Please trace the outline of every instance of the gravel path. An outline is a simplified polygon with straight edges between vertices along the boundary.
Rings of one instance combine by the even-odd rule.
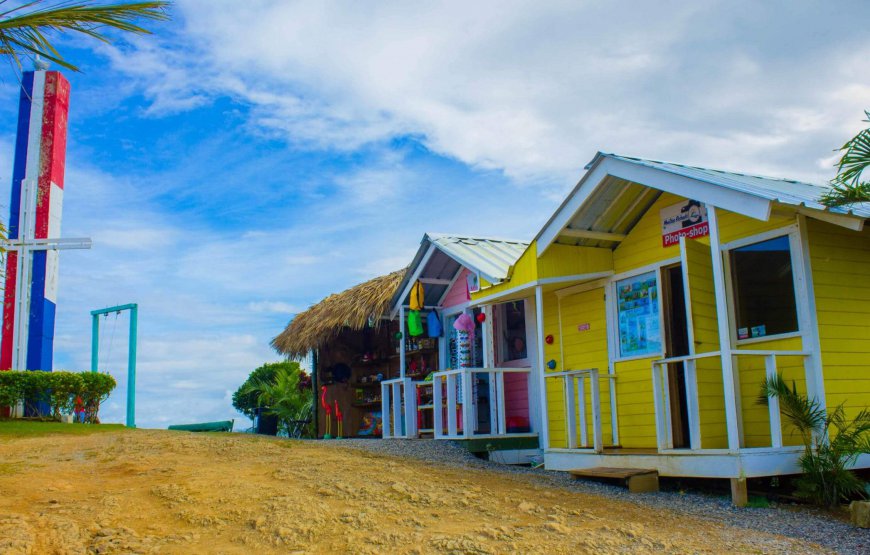
[[[737,508],[732,506],[729,498],[695,493],[663,492],[647,494],[629,494],[625,488],[596,482],[575,480],[565,473],[519,466],[504,465],[479,459],[454,442],[439,440],[390,440],[347,439],[339,441],[321,441],[317,443],[334,447],[358,449],[373,453],[424,460],[428,463],[485,470],[526,477],[538,484],[581,493],[610,497],[652,509],[665,509],[738,527],[807,540],[845,554],[870,553],[870,530],[857,528],[814,509],[802,506],[772,504],[771,508]]]

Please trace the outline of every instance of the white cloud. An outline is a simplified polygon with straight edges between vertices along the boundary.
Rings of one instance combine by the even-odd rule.
[[[258,301],[248,303],[247,308],[254,312],[270,313],[277,314],[291,315],[306,310],[286,302],[280,301]]]
[[[845,122],[858,123],[870,83],[870,54],[858,30],[843,29],[837,11],[823,7],[795,9],[786,14],[777,7],[746,3],[739,8],[718,2],[599,5],[577,2],[438,2],[425,5],[321,3],[252,1],[244,3],[189,0],[178,3],[184,33],[167,40],[168,53],[148,42],[129,52],[111,54],[118,68],[141,80],[154,112],[167,113],[225,95],[251,105],[250,130],[279,137],[296,146],[345,150],[406,135],[418,136],[429,148],[476,167],[502,170],[520,182],[570,183],[598,148],[637,155],[824,180],[831,172],[821,172],[812,161],[842,140]],[[364,180],[359,188],[362,198],[375,201],[392,190]]]

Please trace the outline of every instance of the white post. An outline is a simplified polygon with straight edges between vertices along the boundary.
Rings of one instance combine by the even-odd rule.
[[[540,446],[542,450],[546,450],[549,446],[548,427],[548,405],[545,372],[545,343],[544,332],[543,299],[542,287],[538,284],[535,288],[536,325],[537,337],[537,364],[533,366],[532,370],[537,376],[539,394],[536,396],[540,401],[539,413],[540,415],[540,425],[539,436]],[[532,399],[530,399],[529,406],[532,412]],[[534,378],[530,374],[529,381]]]
[[[723,382],[728,444],[730,451],[737,451],[740,447],[740,434],[737,404],[737,392],[735,386],[730,329],[726,291],[726,287],[719,232],[717,209],[711,205],[707,205],[714,287],[717,315]]]
[[[399,359],[400,372],[399,377],[404,379],[406,370],[406,349],[405,351],[407,328],[406,323],[404,306],[400,304],[399,313],[399,329],[401,333],[401,336],[399,340],[400,344]]]
[[[662,390],[663,383],[661,377],[665,364],[653,362],[652,366],[653,382],[653,395],[655,416],[657,443],[659,451],[667,449],[666,435],[667,425],[665,422],[664,401]]]
[[[575,379],[573,375],[564,375],[563,378],[565,398],[565,409],[566,425],[567,447],[570,449],[577,449],[577,429],[576,416],[575,393]]]
[[[779,397],[768,397],[768,403],[771,440],[771,447],[776,448],[782,447],[782,433]],[[770,379],[776,377],[777,373],[776,356],[773,354],[765,356],[765,369],[767,378]]]
[[[586,414],[585,377],[581,374],[571,377],[572,381],[576,380],[576,385],[578,409],[580,436],[580,444],[584,447],[588,447],[588,426]]]
[[[701,448],[701,432],[697,378],[697,373],[696,360],[691,359],[684,361],[684,371],[687,402],[688,421],[690,438],[690,448],[696,450]]]
[[[406,438],[415,438],[417,435],[417,420],[416,416],[417,396],[416,386],[411,378],[406,378],[403,382],[403,388],[404,398]]]
[[[456,374],[449,374],[446,378],[447,400],[447,411],[448,433],[449,436],[454,437],[458,435],[457,416],[456,380]]]
[[[473,389],[474,375],[470,370],[464,369],[460,376],[463,385],[462,389],[463,405],[463,435],[467,438],[473,436],[475,425],[475,413],[473,405],[474,401]]]
[[[392,437],[391,430],[391,408],[390,385],[382,383],[381,385],[382,401],[382,438],[385,439]]]
[[[498,399],[498,395],[496,387],[496,372],[492,371],[487,372],[488,382],[489,406],[489,413],[490,433],[496,435],[500,433],[498,426],[499,421],[498,414],[502,409],[501,405]]]
[[[443,435],[443,426],[442,389],[443,381],[441,377],[436,375],[437,376],[433,376],[432,386],[433,390],[433,419],[434,437],[439,440]]]
[[[800,244],[798,260],[799,267],[796,273],[798,277],[798,303],[799,325],[804,332],[802,340],[803,350],[811,353],[809,357],[805,357],[804,362],[807,384],[807,393],[809,398],[817,400],[821,408],[826,410],[827,405],[819,339],[818,322],[808,235],[806,216],[798,215],[796,219],[798,224],[798,239]]]
[[[600,387],[598,369],[592,369],[589,374],[591,385],[592,422],[593,426],[593,446],[596,453],[601,453],[603,450],[603,438],[601,422]]]
[[[401,398],[401,385],[399,381],[392,383],[392,399],[393,403],[392,412],[394,431],[394,437],[404,437],[404,428],[402,423]]]
[[[505,376],[504,372],[495,372],[498,409],[497,415],[498,421],[498,433],[503,435],[507,434],[506,419],[505,394],[504,380]]]

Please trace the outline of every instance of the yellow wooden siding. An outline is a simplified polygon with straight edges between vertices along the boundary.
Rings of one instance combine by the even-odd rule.
[[[696,364],[696,371],[698,386],[699,421],[701,432],[701,448],[706,449],[719,449],[728,447],[723,380],[720,358],[708,358],[698,360]]]
[[[758,403],[761,389],[766,373],[764,356],[736,356],[735,361],[735,370],[739,378],[741,410],[743,429],[743,446],[748,447],[771,447],[769,412],[767,406]],[[806,393],[804,357],[786,356],[776,358],[777,369],[790,384],[794,383],[800,393]],[[777,339],[753,343],[739,347],[739,349],[748,350],[802,351],[802,341],[800,337]],[[798,445],[800,441],[792,427],[783,422],[782,431],[784,445]]]
[[[564,392],[561,379],[557,378],[545,379],[548,406],[547,413],[549,440],[549,447],[558,448],[567,448],[565,418],[565,411]],[[553,293],[544,293],[543,300],[544,328],[543,333],[544,337],[551,335],[554,340],[552,344],[544,343],[544,361],[557,360],[557,367],[552,370],[545,367],[544,371],[548,373],[557,372],[562,370],[559,358],[559,347],[562,339],[559,334],[557,296]]]
[[[870,226],[859,232],[808,219],[808,237],[816,304],[827,403],[830,408],[844,403],[848,417],[870,406],[870,284]]]
[[[510,278],[503,282],[493,285],[481,279],[481,287],[480,291],[471,294],[472,300],[477,301],[505,291],[510,290],[535,281],[538,277],[537,272],[537,252],[536,243],[532,242],[526,249],[514,265]]]
[[[697,241],[687,240],[685,244],[685,252],[686,267],[683,274],[688,276],[688,282],[684,285],[688,292],[695,353],[703,353],[716,351],[720,350],[716,303],[713,279],[711,250],[709,246]]]
[[[630,232],[628,236],[614,252],[614,268],[617,273],[625,272],[664,260],[680,256],[678,245],[663,247],[662,242],[661,216],[660,212],[662,208],[682,202],[687,199],[667,193],[663,193]],[[719,222],[720,240],[725,243],[795,223],[794,219],[785,216],[775,215],[768,221],[761,221],[721,209],[717,213]],[[709,245],[709,236],[690,241]]]
[[[537,261],[538,265],[537,274],[538,279],[542,279],[594,273],[608,271],[613,269],[613,251],[608,248],[581,247],[557,244],[552,244]]]
[[[564,370],[575,370],[596,368],[600,375],[600,397],[603,441],[606,446],[612,444],[612,437],[609,381],[606,377],[608,372],[608,355],[604,288],[598,288],[561,298],[561,312],[562,326],[560,338],[564,343]],[[592,441],[592,404],[590,379],[586,379],[584,384],[587,442],[591,447]],[[589,328],[583,331],[578,330],[581,325]],[[578,394],[577,402],[578,414],[580,407]],[[578,445],[580,422],[578,417]]]

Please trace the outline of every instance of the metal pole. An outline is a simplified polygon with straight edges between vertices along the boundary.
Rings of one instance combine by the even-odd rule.
[[[133,304],[131,308],[128,357],[128,374],[127,397],[127,420],[126,425],[130,428],[135,428],[135,396],[136,374],[137,333],[138,304]]]
[[[92,339],[91,362],[91,371],[95,373],[98,372],[99,342],[99,315],[95,314],[92,314]]]

